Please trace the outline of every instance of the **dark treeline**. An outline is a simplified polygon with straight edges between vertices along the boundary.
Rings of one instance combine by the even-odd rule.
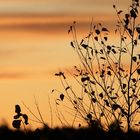
[[[140,140],[140,132],[132,130],[126,133],[119,128],[116,128],[115,125],[113,127],[111,126],[109,131],[105,131],[101,128],[96,127],[98,126],[83,128],[64,128],[66,127],[60,128],[53,128],[45,127],[41,129],[37,129],[33,131],[31,130],[26,131],[16,130],[12,130],[10,129],[6,126],[1,126],[0,129],[0,140],[92,140],[90,139],[97,140],[106,140],[104,139],[111,140]]]

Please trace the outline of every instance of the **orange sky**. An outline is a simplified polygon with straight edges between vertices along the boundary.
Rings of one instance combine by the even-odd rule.
[[[110,12],[110,11],[112,4],[116,3],[116,4],[120,5],[120,7],[125,6],[129,3],[128,0],[119,1],[117,0],[103,0],[105,1],[99,0],[66,0],[68,1],[64,0],[19,0],[0,0],[0,9],[1,13],[56,13],[54,14],[63,13],[61,14],[68,13],[74,13],[72,14],[79,13],[89,13],[102,12],[102,11],[106,12]]]
[[[0,115],[0,119],[6,119],[10,125],[14,114],[14,105],[18,103],[23,104],[20,102],[24,101],[35,113],[34,95],[36,96],[40,106],[41,110],[46,121],[50,123],[48,100],[48,96],[53,88],[57,88],[59,81],[54,77],[53,72],[57,71],[57,70],[70,67],[77,64],[77,58],[73,51],[69,45],[72,38],[67,32],[70,25],[75,19],[78,23],[79,38],[85,36],[86,33],[88,33],[90,22],[92,18],[95,23],[102,22],[109,27],[113,29],[116,17],[116,16],[112,6],[115,2],[120,8],[125,8],[129,5],[127,0],[120,1],[116,0],[48,0],[0,0],[0,96],[0,108],[1,112]],[[25,112],[28,111],[23,107]]]

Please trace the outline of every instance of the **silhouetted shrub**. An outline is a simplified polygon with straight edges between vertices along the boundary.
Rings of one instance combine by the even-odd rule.
[[[139,0],[132,0],[132,2],[128,9],[128,13],[124,13],[122,10],[118,10],[117,6],[113,4],[113,8],[114,8],[118,17],[116,27],[114,33],[119,39],[114,41],[112,44],[111,39],[111,31],[102,24],[101,23],[94,25],[92,20],[91,24],[89,34],[80,40],[79,42],[77,38],[77,33],[76,29],[77,23],[74,21],[67,32],[72,34],[72,40],[70,44],[78,56],[80,61],[80,66],[74,66],[74,72],[70,72],[70,73],[76,82],[77,88],[81,89],[77,92],[74,88],[69,82],[65,73],[61,71],[57,72],[55,76],[59,77],[63,87],[63,91],[56,90],[52,90],[53,94],[55,92],[57,96],[56,101],[55,99],[57,109],[59,108],[57,114],[61,122],[64,121],[64,117],[60,110],[62,109],[58,107],[62,104],[69,109],[73,115],[73,120],[71,126],[74,126],[77,120],[79,122],[82,118],[83,122],[86,122],[90,126],[92,126],[94,122],[101,122],[97,124],[104,128],[110,130],[122,128],[129,131],[132,129],[130,128],[140,127],[140,122],[137,118],[139,113],[140,107],[140,97],[139,93],[140,85],[140,55],[139,51],[140,31],[140,24],[137,23],[138,16]],[[112,121],[117,122],[117,123],[111,125]]]

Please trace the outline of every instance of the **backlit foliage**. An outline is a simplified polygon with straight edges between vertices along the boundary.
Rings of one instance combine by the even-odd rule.
[[[72,75],[77,84],[77,87],[81,89],[81,93],[78,93],[74,90],[72,85],[70,85],[64,72],[59,72],[54,75],[59,77],[63,86],[64,90],[61,92],[57,90],[51,91],[59,93],[59,98],[55,99],[58,107],[62,102],[70,107],[73,115],[73,121],[72,126],[79,118],[85,121],[89,126],[93,126],[94,124],[99,125],[99,128],[103,126],[108,129],[111,123],[115,121],[118,122],[119,126],[128,130],[128,131],[133,127],[140,127],[140,121],[138,117],[140,110],[140,44],[140,24],[137,23],[138,16],[139,0],[132,0],[132,2],[128,9],[128,13],[125,13],[117,8],[116,5],[113,5],[114,10],[116,11],[117,17],[117,23],[113,33],[118,37],[112,42],[111,34],[112,35],[111,31],[106,27],[100,23],[96,25],[91,21],[90,33],[79,42],[77,38],[76,27],[78,23],[74,22],[67,32],[72,35],[73,39],[70,44],[78,56],[81,64],[80,66],[75,66]],[[62,116],[60,117],[63,122]],[[69,104],[66,104],[68,100]]]

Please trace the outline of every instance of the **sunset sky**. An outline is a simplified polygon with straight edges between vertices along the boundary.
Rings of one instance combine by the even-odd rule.
[[[125,9],[126,11],[129,4],[128,0],[0,0],[0,96],[0,120],[6,119],[10,125],[14,114],[14,104],[21,104],[25,112],[28,112],[22,104],[22,101],[32,110],[36,113],[34,100],[34,96],[36,96],[41,110],[46,121],[49,123],[50,119],[49,115],[48,96],[53,88],[59,88],[59,82],[55,76],[54,78],[54,73],[61,69],[68,69],[77,64],[77,58],[69,44],[72,38],[67,32],[72,22],[76,20],[78,24],[77,26],[79,38],[85,36],[88,32],[90,23],[92,18],[95,23],[101,22],[111,28],[115,26],[116,18],[115,12],[112,7],[113,4],[117,4],[120,9]]]

